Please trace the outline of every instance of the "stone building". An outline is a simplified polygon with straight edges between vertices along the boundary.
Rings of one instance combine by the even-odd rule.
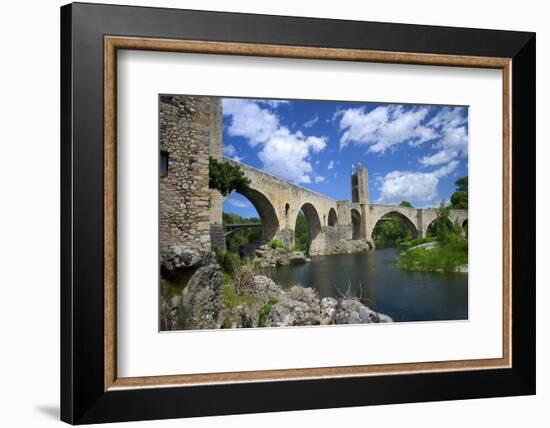
[[[221,222],[221,218],[211,217],[210,202],[210,191],[208,185],[209,156],[215,144],[211,144],[211,138],[221,139],[221,103],[219,98],[183,96],[168,96],[162,95],[159,100],[160,166],[160,197],[159,206],[161,247],[172,244],[183,243],[200,249],[210,249],[210,224],[212,220]],[[216,155],[221,157],[221,144]],[[217,123],[220,129],[213,129]]]

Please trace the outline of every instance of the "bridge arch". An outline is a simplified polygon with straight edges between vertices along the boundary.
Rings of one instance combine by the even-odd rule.
[[[415,238],[419,236],[419,232],[416,224],[414,220],[404,213],[400,211],[396,210],[390,210],[381,215],[373,221],[372,230],[372,234],[374,234],[374,231],[377,225],[380,221],[384,221],[389,219],[396,218],[402,221],[406,225],[410,232],[412,237]]]
[[[328,216],[328,226],[333,227],[338,225],[338,220],[336,211],[334,208],[330,208]]]
[[[300,210],[304,213],[306,220],[308,228],[309,238],[309,253],[313,255],[318,254],[322,251],[322,237],[323,237],[321,220],[319,214],[317,210],[312,203],[306,202],[301,206]]]
[[[275,237],[279,230],[279,221],[277,215],[276,209],[270,201],[264,194],[257,190],[249,187],[248,189],[238,192],[249,200],[257,211],[261,221],[262,227],[262,240],[269,241]]]
[[[425,236],[428,236],[429,231],[435,228],[436,220],[437,222],[437,216],[436,218],[430,221],[427,226],[425,230]],[[453,226],[453,221],[452,223],[451,219],[447,218],[445,222],[448,230],[452,230]]]

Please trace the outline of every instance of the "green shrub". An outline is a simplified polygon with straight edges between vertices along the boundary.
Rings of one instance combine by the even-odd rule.
[[[241,261],[239,255],[235,253],[229,252],[223,252],[216,247],[214,251],[218,263],[222,269],[223,273],[229,275],[229,277],[234,278],[235,274],[237,273],[241,266]]]
[[[219,161],[211,157],[209,159],[209,188],[218,190],[223,196],[228,196],[231,192],[236,191],[240,193],[249,189],[250,181],[238,165],[235,165],[228,162]]]
[[[259,317],[258,326],[261,327],[265,327],[267,322],[267,319],[272,308],[278,301],[278,299],[274,297],[271,297],[266,304],[264,304],[261,308],[259,312]]]
[[[281,239],[274,239],[269,242],[269,247],[273,249],[274,249],[280,248],[289,250],[288,249]]]

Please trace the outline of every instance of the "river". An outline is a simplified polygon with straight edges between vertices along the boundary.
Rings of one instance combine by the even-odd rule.
[[[340,297],[340,292],[345,293],[349,284],[353,293],[358,297],[362,288],[363,303],[375,310],[389,315],[396,321],[464,320],[468,318],[468,274],[453,273],[407,272],[396,267],[395,262],[398,256],[395,249],[390,248],[361,253],[312,257],[312,263],[268,268],[265,273],[277,283],[287,288],[297,284],[316,288],[321,297]]]

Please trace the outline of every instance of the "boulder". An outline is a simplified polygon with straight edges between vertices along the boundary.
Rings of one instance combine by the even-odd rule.
[[[335,319],[337,310],[338,302],[336,299],[329,297],[321,299],[320,310],[320,324],[325,325],[335,324]]]
[[[234,310],[235,327],[240,328],[248,328],[257,327],[257,314],[247,305],[242,304],[237,306]]]
[[[289,299],[298,301],[306,304],[314,310],[318,311],[320,307],[320,300],[317,291],[314,289],[309,287],[293,286],[286,293],[286,295]]]
[[[220,328],[223,321],[221,314],[224,305],[222,289],[223,275],[218,263],[210,263],[201,267],[191,276],[184,294],[183,301],[183,306],[187,314],[185,323],[187,329],[215,329]]]
[[[283,289],[272,280],[268,277],[263,275],[255,275],[254,280],[255,294],[258,300],[264,302],[262,305],[266,302],[272,297],[277,298],[284,294]]]
[[[306,258],[304,253],[300,251],[292,251],[288,256],[288,260],[289,264],[299,264],[304,263],[306,262]]]
[[[357,298],[344,298],[339,300],[334,320],[335,320],[335,324],[356,324],[369,323],[392,322],[392,318],[387,315],[377,313],[361,303]]]
[[[287,296],[283,296],[272,306],[267,319],[266,326],[271,327],[320,325],[320,320],[319,307],[313,307],[304,302],[291,299]]]
[[[240,295],[254,295],[256,291],[256,287],[254,275],[252,271],[246,268],[242,268],[237,274],[235,278],[235,288],[236,292]]]
[[[161,267],[168,272],[172,272],[180,270],[189,271],[211,263],[216,259],[213,253],[209,251],[202,251],[196,248],[187,245],[175,244],[163,248],[160,253],[160,259]]]
[[[342,239],[337,241],[333,248],[330,250],[330,254],[346,254],[360,252],[368,251],[374,248],[373,242],[366,240],[346,240]]]
[[[263,275],[258,275],[252,276],[252,282],[249,282],[250,278],[248,274],[244,274],[242,279],[237,276],[235,285],[236,291],[242,296],[252,296],[246,303],[242,303],[233,308],[225,308],[222,312],[223,323],[225,327],[238,328],[243,328],[258,327],[260,320],[260,314],[264,305],[271,301],[277,301],[284,293],[281,287],[276,284],[269,278]],[[245,282],[240,285],[236,284],[239,280]]]
[[[304,253],[300,251],[289,251],[284,248],[271,248],[265,244],[255,249],[255,256],[254,263],[260,267],[279,266],[284,266],[292,264],[306,263],[306,257]]]

